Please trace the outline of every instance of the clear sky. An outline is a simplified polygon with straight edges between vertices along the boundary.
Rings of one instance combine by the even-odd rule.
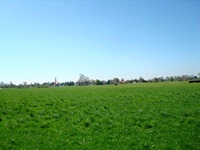
[[[200,0],[33,0],[16,0],[6,1],[0,1],[0,81],[7,83],[11,81],[16,84],[26,81],[29,83],[54,81],[55,76],[59,82],[68,81],[76,81],[79,77],[80,73],[84,74],[91,79],[96,79],[107,80],[115,77],[127,79],[133,79],[141,77],[148,79],[155,77],[181,75],[185,74],[192,75],[197,75],[200,71]]]

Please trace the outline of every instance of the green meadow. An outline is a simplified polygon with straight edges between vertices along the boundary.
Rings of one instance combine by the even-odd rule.
[[[169,83],[154,83],[132,84],[116,85],[94,86],[82,86],[50,88],[7,89],[0,89],[0,150],[23,149],[31,150],[56,149],[60,150],[73,149],[71,150],[90,149],[92,150],[97,149],[107,150],[114,149],[124,150],[137,149],[177,149],[183,150],[196,149],[200,149],[200,84],[196,83],[192,84],[185,82],[173,82]]]

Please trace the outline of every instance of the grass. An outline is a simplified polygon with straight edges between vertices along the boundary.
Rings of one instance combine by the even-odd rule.
[[[76,87],[66,87],[42,89],[0,89],[0,149],[79,149],[182,149],[200,149],[200,84],[190,84],[183,82],[178,83],[157,83],[120,85]]]

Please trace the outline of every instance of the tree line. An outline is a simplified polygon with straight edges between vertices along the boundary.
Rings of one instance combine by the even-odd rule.
[[[17,85],[11,82],[9,83],[4,83],[2,80],[0,83],[0,88],[45,88],[63,86],[77,86],[96,85],[101,85],[116,84],[114,85],[121,84],[138,83],[142,83],[161,82],[165,82],[184,81],[189,81],[200,80],[200,74],[199,72],[198,76],[192,75],[173,76],[161,77],[155,77],[151,79],[146,80],[142,77],[141,77],[138,79],[134,79],[126,80],[117,78],[117,77],[112,79],[106,80],[101,80],[97,79],[95,80],[91,79],[83,74],[80,74],[79,78],[76,82],[72,81],[58,83],[56,82],[45,82],[41,84],[39,83],[33,83],[27,84],[27,82],[23,82],[22,84]]]
[[[77,80],[76,85],[82,86],[85,85],[97,85],[114,84],[119,84],[136,83],[143,83],[160,82],[165,82],[182,81],[199,80],[200,80],[200,74],[199,72],[198,76],[190,75],[174,76],[168,76],[164,78],[165,77],[155,77],[152,79],[145,80],[143,77],[141,77],[138,79],[125,80],[122,78],[123,79],[115,78],[106,81],[104,80],[98,80],[100,79],[93,80],[93,79],[91,80],[87,77],[85,75],[81,74],[78,81]]]
[[[33,83],[27,84],[27,82],[23,82],[23,83],[18,85],[14,84],[11,82],[9,84],[2,82],[0,84],[0,88],[46,88],[50,87],[65,86],[73,86],[76,84],[72,81],[68,81],[70,82],[54,83],[56,82],[45,82],[41,84],[39,83],[35,83],[37,82]]]

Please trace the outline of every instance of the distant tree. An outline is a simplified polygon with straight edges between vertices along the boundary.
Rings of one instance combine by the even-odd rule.
[[[92,79],[91,78],[90,82],[92,85],[96,85],[96,81]]]
[[[158,80],[158,82],[163,82],[164,80],[164,78],[163,77],[159,77]]]
[[[188,79],[186,80],[195,80],[196,78],[196,76],[192,75],[188,76]]]
[[[4,82],[1,81],[0,86],[2,88],[4,88]]]
[[[31,82],[30,87],[34,87],[34,86]]]
[[[40,84],[35,82],[34,85],[35,87],[39,87],[40,85]],[[53,84],[54,84],[54,83],[53,82]]]
[[[114,78],[112,81],[113,84],[119,83],[120,80],[118,78]]]
[[[80,86],[89,85],[90,83],[89,77],[87,77],[83,74],[80,74],[80,76],[77,82],[75,83]]]
[[[11,88],[15,88],[17,86],[11,82],[13,81],[10,81],[9,87]]]
[[[178,79],[182,80],[182,77],[178,78],[177,76],[177,79],[175,75],[175,77],[171,76],[167,76],[165,79],[165,81],[175,81],[175,79],[180,80]]]
[[[172,75],[170,78],[170,81],[174,81],[174,77]]]
[[[182,77],[180,76],[175,76],[174,79],[174,81],[182,81]],[[167,81],[170,81],[170,77],[169,80]]]
[[[152,82],[153,81],[154,82],[158,82],[158,78],[157,77],[153,78]]]
[[[26,86],[27,86],[27,82],[23,82],[23,85]]]
[[[10,86],[12,89],[13,84],[11,80],[10,82]]]
[[[165,79],[165,81],[170,81],[170,77],[168,75]]]
[[[139,79],[139,82],[145,82],[145,81],[141,76]]]
[[[197,75],[196,77],[195,75],[193,79],[195,80],[198,79]]]
[[[189,76],[187,75],[182,75],[182,79],[183,81],[187,81],[189,78]]]
[[[69,86],[74,86],[75,83],[72,81],[70,81],[68,85]]]
[[[64,86],[68,86],[69,82],[64,82]]]
[[[66,83],[62,82],[61,81],[60,86],[65,86],[65,84]]]
[[[108,84],[112,84],[112,80],[110,79],[105,83]]]
[[[48,82],[44,82],[44,83],[40,85],[40,87],[45,88],[49,87],[50,86]]]
[[[24,87],[21,83],[20,85],[19,83],[18,88],[23,88]]]
[[[49,85],[51,86],[55,85],[55,82],[50,82]],[[37,86],[36,84],[35,86]]]
[[[102,81],[101,81],[97,79],[96,78],[95,84],[98,85],[102,85]]]

